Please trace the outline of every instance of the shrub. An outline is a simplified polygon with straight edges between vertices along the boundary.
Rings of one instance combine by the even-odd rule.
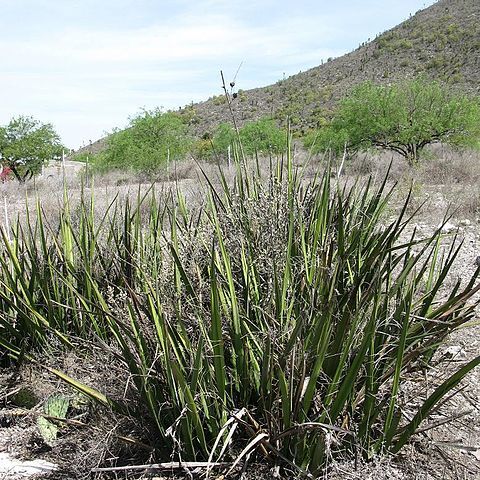
[[[269,118],[263,118],[257,121],[248,123],[243,126],[240,131],[240,137],[244,150],[246,154],[253,154],[257,152],[265,154],[278,154],[285,150],[286,136],[284,130],[280,129],[274,120]]]
[[[218,106],[223,105],[226,103],[226,99],[224,95],[219,95],[212,97],[212,99],[211,99],[214,105]]]
[[[386,86],[378,85],[368,82],[354,88],[350,95],[343,99],[331,124],[319,135],[322,141],[318,145],[319,149],[331,146],[341,152],[346,139],[348,149],[352,152],[373,147],[394,151],[402,155],[412,164],[417,163],[424,147],[433,143],[441,142],[453,145],[466,145],[475,143],[480,133],[480,105],[477,100],[457,93],[447,87],[435,82],[421,79]]]
[[[221,157],[225,158],[227,156],[228,148],[233,146],[236,141],[236,134],[234,128],[228,123],[221,123],[216,129],[212,140],[214,152]]]
[[[383,215],[389,198],[384,186],[342,189],[330,184],[330,172],[308,182],[293,170],[290,154],[286,169],[278,162],[265,180],[238,167],[234,184],[215,190],[211,182],[207,203],[190,210],[180,192],[173,193],[166,205],[153,194],[134,203],[117,201],[101,220],[96,220],[89,200],[82,200],[74,221],[67,199],[57,229],[47,229],[40,205],[28,228],[12,230],[13,242],[4,233],[0,264],[0,344],[15,358],[34,359],[34,348],[45,347],[54,339],[73,349],[85,337],[84,347],[114,349],[122,358],[136,391],[138,408],[88,387],[54,369],[48,370],[100,403],[126,415],[148,418],[157,435],[151,440],[160,459],[204,460],[225,457],[235,458],[242,449],[317,475],[328,453],[361,451],[367,458],[379,452],[396,452],[410,439],[422,421],[471,369],[480,363],[480,356],[464,365],[428,396],[409,400],[400,394],[411,375],[426,368],[446,335],[473,319],[479,300],[474,300],[480,268],[463,284],[459,280],[445,298],[439,291],[459,250],[454,244],[442,254],[440,228],[431,238],[402,240],[411,218],[405,215],[409,200],[396,218],[386,224]],[[401,413],[406,410],[415,412],[406,419]]]
[[[332,152],[337,155],[341,154],[348,145],[348,138],[347,133],[343,130],[335,131],[329,123],[326,123],[315,130],[311,130],[304,136],[303,141],[305,147],[313,153],[319,153]]]
[[[128,128],[114,132],[108,137],[106,149],[92,159],[96,168],[101,171],[117,169],[151,172],[156,170],[170,160],[180,159],[186,155],[192,145],[192,141],[188,135],[188,129],[183,117],[179,114],[172,112],[162,112],[159,108],[150,111],[146,110],[131,119]]]
[[[278,127],[275,121],[269,118],[263,118],[257,121],[247,122],[239,131],[240,139],[242,144],[243,150],[246,155],[253,155],[257,152],[263,154],[279,154],[285,149],[286,137],[284,131]],[[214,153],[222,158],[226,158],[230,146],[232,157],[238,141],[237,135],[233,127],[228,123],[222,123],[217,128],[213,136],[210,152],[211,157]]]

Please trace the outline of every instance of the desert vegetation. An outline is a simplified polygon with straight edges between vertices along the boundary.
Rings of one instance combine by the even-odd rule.
[[[4,168],[8,168],[19,182],[23,182],[27,179],[39,173],[43,165],[47,162],[55,158],[61,158],[62,152],[64,148],[58,135],[51,124],[44,124],[32,117],[21,116],[11,119],[7,125],[0,127],[0,165]]]
[[[393,151],[401,155],[412,165],[419,163],[426,146],[436,143],[453,146],[458,148],[477,147],[480,134],[480,105],[477,97],[459,92],[450,86],[421,77],[415,79],[384,85],[366,82],[354,88],[331,110],[318,107],[309,115],[316,128],[302,131],[295,130],[295,136],[312,154],[321,155],[327,151],[337,156],[353,156],[371,149],[381,149]],[[278,118],[264,117],[235,126],[227,122],[220,123],[215,129],[196,138],[191,127],[196,125],[196,113],[193,107],[182,112],[145,111],[132,119],[127,129],[114,132],[107,138],[104,149],[96,154],[79,153],[75,158],[84,162],[87,156],[92,167],[98,172],[106,172],[114,170],[155,173],[168,168],[171,163],[190,157],[214,162],[232,160],[238,135],[244,154],[251,156],[258,155],[279,155],[285,150],[286,142],[285,129],[279,125]],[[235,92],[226,92],[224,107],[233,113],[237,96]],[[283,118],[292,126],[298,113]],[[324,99],[321,94],[318,99],[319,106]],[[290,113],[297,109],[295,101]]]
[[[330,149],[339,154],[343,151],[353,154],[372,147],[389,150],[399,153],[412,165],[418,162],[425,146],[440,142],[457,146],[476,145],[480,136],[480,106],[478,99],[454,92],[450,87],[420,78],[388,86],[376,85],[370,82],[361,84],[342,100],[330,123],[306,137],[306,145],[317,151],[324,151]]]
[[[126,129],[115,131],[108,137],[106,148],[96,155],[91,156],[90,160],[97,171],[103,172],[116,169],[149,172],[155,171],[172,161],[184,158],[189,151],[193,141],[190,137],[184,118],[174,112],[163,112],[160,108],[150,111],[144,111],[137,115],[132,117]]]
[[[3,366],[20,362],[37,364],[40,356],[62,355],[81,348],[88,359],[114,354],[116,367],[123,372],[125,396],[108,394],[47,363],[44,368],[100,407],[145,426],[134,441],[146,447],[158,462],[196,462],[208,469],[224,464],[231,473],[248,459],[284,467],[298,475],[319,476],[327,460],[341,454],[370,458],[379,454],[398,452],[480,361],[480,356],[463,363],[419,402],[417,394],[405,395],[405,384],[431,366],[437,349],[448,335],[471,321],[477,304],[479,267],[470,278],[454,283],[446,293],[443,284],[462,244],[456,240],[444,249],[441,226],[429,237],[404,236],[411,223],[410,194],[393,218],[386,211],[391,193],[386,183],[345,186],[333,180],[329,168],[313,178],[303,178],[301,169],[294,168],[289,144],[284,157],[271,164],[265,176],[249,157],[235,157],[236,173],[230,182],[220,169],[216,179],[207,176],[204,200],[189,203],[178,188],[159,194],[153,187],[133,200],[116,198],[102,215],[95,214],[95,196],[84,193],[76,205],[70,203],[67,189],[55,224],[47,219],[40,201],[10,231],[2,230],[0,265],[0,341]],[[68,394],[48,407],[46,436],[52,441],[52,426],[68,413]],[[402,413],[406,408],[414,413],[406,419]]]
[[[113,131],[94,152],[85,148],[74,157],[87,165],[80,178],[38,178],[43,164],[61,153],[62,145],[52,126],[27,117],[16,118],[0,130],[0,180],[17,179],[0,184],[5,201],[0,216],[0,403],[7,412],[0,420],[7,427],[26,417],[36,432],[27,442],[31,451],[53,452],[50,458],[65,468],[65,475],[105,474],[111,478],[129,471],[175,473],[194,478],[328,478],[333,466],[350,461],[355,471],[381,461],[417,455],[447,446],[478,456],[478,390],[472,376],[478,373],[478,309],[480,301],[480,259],[478,255],[480,110],[478,97],[459,87],[462,76],[457,67],[469,50],[464,46],[454,61],[448,54],[457,43],[474,43],[478,27],[470,14],[459,27],[458,15],[443,14],[422,24],[415,17],[342,59],[329,59],[320,73],[315,69],[252,91],[228,89],[222,73],[224,94],[177,111],[145,110],[131,118],[126,129]],[[429,433],[464,421],[453,442]],[[479,470],[460,462],[464,478],[473,478]],[[447,348],[452,337],[464,343]]]
[[[180,115],[174,112],[165,112],[158,109],[153,111],[145,111],[131,120],[127,129],[113,132],[108,138],[104,149],[96,154],[80,153],[73,156],[75,160],[89,162],[94,170],[101,173],[116,170],[139,172],[157,173],[176,161],[191,157],[201,160],[217,161],[232,160],[234,155],[233,150],[236,146],[237,132],[230,123],[220,123],[212,133],[204,134],[202,138],[194,138],[188,125],[195,118],[193,113]],[[285,129],[280,128],[274,119],[266,117],[256,121],[248,122],[239,129],[239,133],[244,153],[250,155],[278,155],[285,150],[286,142]]]
[[[251,122],[247,122],[239,131],[240,139],[244,153],[250,156],[257,154],[264,155],[278,155],[285,151],[286,141],[285,131],[279,127],[273,119],[266,117],[257,121]],[[235,129],[229,123],[222,123],[217,127],[211,140],[208,147],[206,158],[215,158],[215,156],[225,159],[230,148],[231,151],[237,146]]]

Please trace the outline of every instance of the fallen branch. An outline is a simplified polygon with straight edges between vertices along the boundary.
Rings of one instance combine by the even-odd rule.
[[[177,469],[186,470],[200,468],[223,467],[231,466],[231,463],[223,462],[218,462],[214,463],[208,462],[165,462],[167,463],[162,463],[146,465],[131,465],[115,467],[99,467],[90,469],[92,473],[105,472],[111,472],[135,470],[151,471],[154,470],[179,470]]]

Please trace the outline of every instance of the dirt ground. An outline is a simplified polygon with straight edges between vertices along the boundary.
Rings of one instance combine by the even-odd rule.
[[[59,468],[53,472],[42,471],[36,478],[106,478],[88,471],[97,465],[113,463],[121,457],[124,463],[139,464],[134,448],[124,446],[119,449],[117,436],[118,426],[105,412],[78,408],[76,419],[82,423],[90,422],[98,426],[97,430],[74,425],[66,426],[55,443],[50,446],[45,444],[38,432],[37,419],[44,400],[52,393],[66,388],[41,370],[33,367],[23,367],[19,370],[0,371],[0,479],[18,480],[27,476],[1,470],[2,460],[8,457],[31,461],[39,459],[57,464]],[[480,479],[480,369],[475,369],[458,389],[455,395],[422,425],[423,432],[416,435],[415,441],[403,449],[396,457],[378,458],[368,463],[360,461],[335,459],[330,462],[322,478],[335,480],[372,479],[425,480],[456,479],[471,480]],[[462,208],[473,203],[468,195],[478,196],[476,181],[465,185],[456,183],[432,184],[421,183],[421,188],[414,191],[414,203],[427,202],[414,223],[419,237],[431,235],[439,225],[449,205],[459,207],[445,230],[445,245],[449,244],[456,233],[463,242],[463,246],[444,288],[448,290],[458,278],[466,279],[475,271],[480,253],[480,214],[476,217],[476,207]],[[440,348],[436,359],[439,366],[433,367],[421,377],[412,377],[401,394],[408,398],[421,400],[430,394],[438,383],[460,365],[473,358],[480,350],[480,327],[474,325],[452,334],[445,345]],[[55,361],[63,368],[78,375],[84,382],[98,382],[102,372],[89,371],[90,366],[79,359],[67,355]],[[267,467],[251,463],[237,476],[245,479],[298,478],[297,473],[271,470]],[[0,193],[9,202],[0,216],[0,224],[5,225],[14,215],[13,211],[22,214],[23,192],[15,191],[8,185]],[[202,478],[204,471],[144,473],[142,478]],[[119,188],[134,192],[136,187],[129,188],[116,185],[102,185],[96,188],[105,193],[103,201]],[[194,195],[195,179],[183,180],[187,196]],[[126,471],[113,474],[107,478],[139,478],[138,474]],[[116,364],[103,361],[104,368],[109,371],[108,379],[116,378],[111,374]],[[141,426],[123,425],[122,432],[132,431],[132,438]],[[404,194],[401,190],[394,199],[392,214]],[[217,472],[209,478],[223,479],[222,472]],[[110,389],[118,388],[113,380]],[[54,201],[51,208],[55,210]]]

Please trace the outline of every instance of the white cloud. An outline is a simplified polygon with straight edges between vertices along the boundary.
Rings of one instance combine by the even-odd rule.
[[[0,51],[6,61],[6,68],[25,66],[25,60],[28,59],[28,66],[37,68],[49,64],[60,68],[89,65],[96,67],[100,64],[116,64],[128,62],[134,64],[157,61],[182,63],[192,61],[207,61],[232,55],[239,56],[254,56],[279,57],[300,52],[300,46],[308,41],[321,42],[322,37],[327,38],[332,31],[325,29],[323,33],[313,29],[312,21],[304,20],[301,25],[299,21],[267,26],[254,26],[242,24],[225,15],[206,15],[202,18],[190,19],[179,25],[162,25],[126,31],[93,31],[83,28],[74,28],[54,33],[34,44],[29,41],[12,42],[8,39],[0,43]]]
[[[0,56],[2,60],[2,74],[0,78],[0,123],[6,122],[14,114],[32,114],[44,121],[53,122],[68,144],[75,146],[87,139],[94,139],[116,125],[120,126],[142,106],[152,107],[158,105],[173,108],[220,93],[219,70],[224,68],[227,78],[233,76],[240,63],[244,62],[238,78],[240,88],[251,88],[277,80],[284,71],[288,75],[319,64],[322,58],[339,55],[348,48],[341,40],[345,26],[355,22],[355,6],[348,22],[335,21],[313,2],[305,2],[304,7],[284,2],[246,0],[242,2],[214,0],[165,2],[140,0],[138,10],[132,2],[121,0],[121,5],[108,0],[99,3],[91,0],[67,2],[74,7],[74,15],[61,0],[41,0],[41,2],[17,2],[33,12],[30,19],[18,12],[20,35],[8,35],[8,26],[15,33],[15,25],[0,25]],[[3,18],[15,18],[15,5],[10,4]],[[140,6],[151,9],[142,13]]]

